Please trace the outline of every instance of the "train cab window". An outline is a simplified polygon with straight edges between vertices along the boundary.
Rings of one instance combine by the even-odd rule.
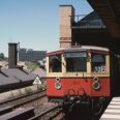
[[[49,59],[49,71],[52,72],[61,72],[62,71],[61,60],[61,55],[56,55],[54,56],[50,56]]]
[[[105,61],[105,55],[104,54],[92,53],[91,60],[92,72],[99,72],[104,73],[106,68]]]
[[[66,53],[65,57],[66,55],[66,71],[69,72],[86,72],[87,70],[87,59],[86,61],[87,54],[85,52],[81,53],[83,52],[79,53],[81,52],[77,53]]]

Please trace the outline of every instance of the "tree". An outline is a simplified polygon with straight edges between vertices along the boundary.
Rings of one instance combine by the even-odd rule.
[[[5,58],[5,57],[3,53],[0,53],[0,60],[6,59]]]

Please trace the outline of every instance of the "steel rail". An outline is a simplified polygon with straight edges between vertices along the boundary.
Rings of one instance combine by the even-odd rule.
[[[45,111],[44,111],[37,115],[27,120],[37,120],[42,117],[49,113],[61,108],[63,107],[61,106],[58,106],[50,108]],[[60,112],[62,111],[61,109]],[[56,118],[56,115],[55,116]]]
[[[17,103],[13,105],[13,108],[16,108],[29,103],[36,100],[40,99],[44,97],[46,97],[45,91],[41,91],[41,93],[39,93],[40,95],[39,96],[35,96],[35,98],[31,98],[30,100],[28,99],[22,102]],[[43,94],[41,95],[42,92]],[[31,97],[31,96],[30,95],[30,97]]]
[[[62,112],[62,110],[59,110],[55,115],[51,116],[50,117],[48,120],[53,120],[53,119],[58,117]],[[62,116],[62,118],[63,118],[63,117]]]
[[[38,99],[42,98],[46,96],[46,93],[45,90],[44,91],[39,91],[40,92],[33,93],[28,95],[25,95],[20,97],[18,97],[14,99],[9,100],[2,103],[0,107],[4,107],[4,106],[11,106],[12,108],[16,108],[28,103],[29,103]],[[39,94],[38,93],[39,93]],[[37,94],[38,94],[38,95]],[[33,97],[33,98],[32,98]]]
[[[30,92],[32,93],[25,94],[15,97],[8,99],[4,101],[0,101],[0,105],[2,105],[16,100],[21,99],[25,97],[29,97],[27,96],[38,94],[40,92],[46,91],[44,90],[40,90],[36,92]]]

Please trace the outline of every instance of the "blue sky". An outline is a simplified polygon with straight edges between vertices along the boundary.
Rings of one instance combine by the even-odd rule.
[[[8,43],[11,42],[20,42],[20,47],[31,48],[37,50],[49,50],[47,51],[53,50],[59,48],[59,5],[68,4],[66,5],[70,4],[73,5],[76,11],[74,12],[77,14],[87,14],[92,11],[92,9],[88,3],[84,0],[0,0],[0,52],[4,52],[6,56],[8,52]]]

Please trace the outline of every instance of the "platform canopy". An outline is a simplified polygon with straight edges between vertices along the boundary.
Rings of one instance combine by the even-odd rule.
[[[105,25],[106,25],[112,36],[112,37],[117,38],[120,40],[119,37],[120,39],[120,0],[87,0],[93,8],[101,18],[103,21]]]

